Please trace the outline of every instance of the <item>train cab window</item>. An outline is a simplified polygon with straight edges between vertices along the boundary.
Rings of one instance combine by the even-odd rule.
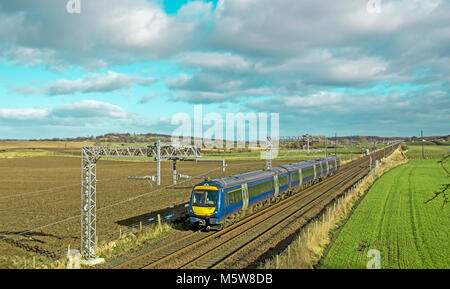
[[[217,191],[207,190],[195,190],[194,193],[193,204],[199,205],[203,205],[207,206],[210,205],[216,205],[217,201],[218,193]]]

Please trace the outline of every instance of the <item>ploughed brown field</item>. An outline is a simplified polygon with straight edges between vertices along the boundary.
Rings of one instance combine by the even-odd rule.
[[[71,217],[80,216],[80,187],[81,161],[75,148],[71,148],[70,156],[54,156],[11,158],[0,158],[0,268],[8,267],[10,256],[37,256],[55,257],[63,255],[68,246],[79,250],[80,244],[80,217],[19,236],[13,236],[22,232]],[[129,180],[127,176],[139,176],[156,175],[156,163],[152,161],[120,161],[101,159],[97,165],[97,232],[99,241],[118,239],[120,227],[126,230],[127,226],[122,226],[117,222],[188,202],[192,187],[202,179],[180,180],[178,185],[165,189],[158,189],[172,184],[172,162],[161,162],[162,184],[159,188],[154,183],[152,187],[146,180]],[[207,162],[203,163],[187,162],[178,162],[177,169],[179,173],[191,176],[206,176],[214,178],[265,168],[265,160],[253,161],[237,160],[239,161],[227,161],[226,173],[222,173],[221,163]],[[146,196],[111,207],[106,207],[152,191],[155,191]],[[292,162],[288,161],[279,162],[273,161],[274,166]]]

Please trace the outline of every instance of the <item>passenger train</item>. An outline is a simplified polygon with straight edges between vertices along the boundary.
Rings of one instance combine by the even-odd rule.
[[[209,229],[220,229],[232,223],[247,213],[255,210],[259,208],[278,201],[296,191],[301,190],[310,185],[336,172],[340,167],[340,161],[338,157],[334,156],[327,157],[279,166],[268,169],[261,170],[205,181],[200,183],[193,187],[189,207],[189,218],[191,224]]]

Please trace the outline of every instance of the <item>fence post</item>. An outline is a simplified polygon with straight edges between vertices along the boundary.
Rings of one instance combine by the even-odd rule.
[[[158,219],[158,226],[160,229],[161,225],[161,218],[160,214],[157,215]]]
[[[288,247],[288,254],[287,267],[289,268],[291,260],[290,256],[291,258],[290,249],[290,244]]]

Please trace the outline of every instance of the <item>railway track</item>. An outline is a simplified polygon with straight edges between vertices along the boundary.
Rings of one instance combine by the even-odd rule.
[[[330,190],[339,188],[343,185],[345,186],[346,181],[353,179],[354,175],[350,171],[346,177],[340,179],[338,184],[333,184],[323,187],[319,190],[314,190],[315,194],[312,194],[301,200],[290,204],[281,210],[277,210],[277,213],[259,222],[252,222],[247,225],[251,226],[245,231],[222,243],[210,251],[180,268],[218,268],[223,264],[235,257],[242,250],[252,245],[256,241],[277,229],[286,225],[294,221],[323,201],[325,196]],[[358,175],[364,175],[363,172]]]
[[[369,170],[369,157],[365,156],[341,167],[338,173],[312,186],[307,188],[292,196],[253,214],[246,218],[218,232],[208,232],[196,231],[184,237],[157,248],[119,265],[114,268],[142,268],[146,269],[157,268],[222,268],[238,256],[240,252],[251,247],[256,243],[273,236],[279,229],[288,225],[315,209],[320,205],[343,192],[367,174]],[[383,157],[384,153],[382,149],[376,152],[376,159]],[[389,154],[395,149],[391,148]]]

